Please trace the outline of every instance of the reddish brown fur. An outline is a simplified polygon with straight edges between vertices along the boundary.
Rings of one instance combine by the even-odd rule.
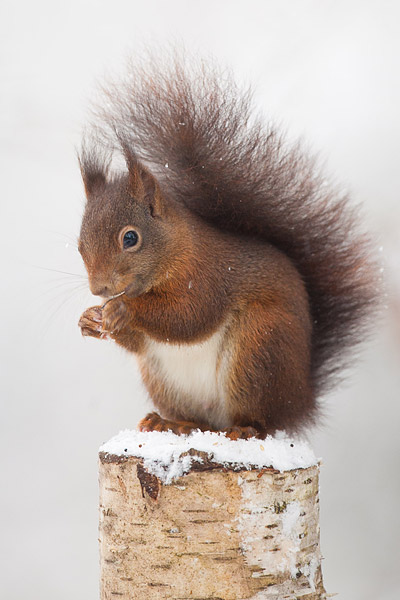
[[[109,178],[109,157],[86,143],[79,158],[88,200],[81,230],[80,249],[86,265],[93,293],[108,297],[125,290],[123,295],[85,312],[80,323],[83,334],[98,336],[107,331],[122,347],[138,354],[144,381],[154,402],[168,421],[149,417],[141,427],[172,428],[171,420],[178,421],[175,430],[185,430],[193,420],[202,428],[216,428],[212,419],[196,420],[190,410],[191,401],[179,402],[179,391],[164,382],[147,355],[147,339],[175,344],[198,344],[224,326],[224,349],[229,355],[228,377],[225,391],[230,433],[235,436],[257,430],[260,435],[280,429],[294,430],[315,421],[318,394],[327,387],[342,364],[346,349],[357,342],[365,328],[365,318],[375,299],[373,268],[366,237],[355,232],[356,215],[345,199],[324,185],[312,162],[297,149],[289,149],[274,130],[265,131],[257,120],[250,126],[250,95],[240,93],[232,82],[222,83],[221,74],[201,70],[192,78],[183,64],[176,61],[172,69],[134,70],[134,85],[113,93],[114,110],[103,115],[110,129],[102,134],[113,150],[112,136],[124,155],[129,173]],[[140,233],[139,246],[126,251],[121,248],[121,231],[129,225]]]

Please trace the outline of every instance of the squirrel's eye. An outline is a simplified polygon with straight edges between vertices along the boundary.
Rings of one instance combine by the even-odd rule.
[[[123,237],[123,249],[127,249],[132,247],[136,245],[138,241],[139,237],[136,231],[132,230],[127,230]]]

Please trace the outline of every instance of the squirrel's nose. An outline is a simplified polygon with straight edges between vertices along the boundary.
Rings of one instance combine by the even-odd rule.
[[[111,291],[109,287],[108,286],[95,283],[94,283],[89,286],[93,295],[98,296],[105,298],[106,298],[111,295]]]

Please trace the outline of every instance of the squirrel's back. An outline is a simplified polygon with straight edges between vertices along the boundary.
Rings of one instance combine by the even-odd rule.
[[[148,167],[157,180],[165,198],[173,198],[219,228],[240,234],[259,236],[277,247],[290,258],[304,281],[308,295],[312,321],[311,376],[316,394],[326,390],[348,358],[348,350],[363,338],[376,297],[375,269],[369,237],[359,231],[357,211],[351,207],[348,198],[326,182],[315,163],[298,145],[289,145],[275,128],[263,124],[253,111],[251,91],[240,89],[229,74],[211,64],[188,62],[181,56],[176,55],[165,60],[154,60],[130,67],[128,79],[104,89],[107,99],[102,109],[97,109],[97,145],[100,139],[106,149],[103,154],[88,145],[81,156],[86,169],[103,167],[106,172],[110,151],[127,149]]]

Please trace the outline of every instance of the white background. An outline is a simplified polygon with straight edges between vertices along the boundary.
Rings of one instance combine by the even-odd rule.
[[[140,53],[141,45],[178,41],[200,55],[212,54],[233,67],[239,79],[254,82],[260,107],[294,135],[306,137],[312,150],[320,149],[330,172],[352,190],[353,198],[364,205],[367,226],[375,232],[385,266],[387,286],[383,318],[347,384],[325,401],[325,424],[310,436],[315,449],[324,462],[321,481],[321,528],[325,585],[329,592],[338,592],[341,600],[394,600],[400,597],[399,511],[400,291],[400,215],[399,186],[400,158],[399,3],[382,0],[197,1],[38,0],[34,2],[3,0],[0,13],[1,223],[1,460],[0,598],[8,599],[95,599],[98,594],[97,507],[97,447],[122,428],[132,428],[149,407],[132,358],[109,343],[82,339],[76,326],[80,313],[95,301],[87,291],[84,270],[75,247],[84,202],[75,151],[95,83],[104,73],[119,70],[128,52]]]

